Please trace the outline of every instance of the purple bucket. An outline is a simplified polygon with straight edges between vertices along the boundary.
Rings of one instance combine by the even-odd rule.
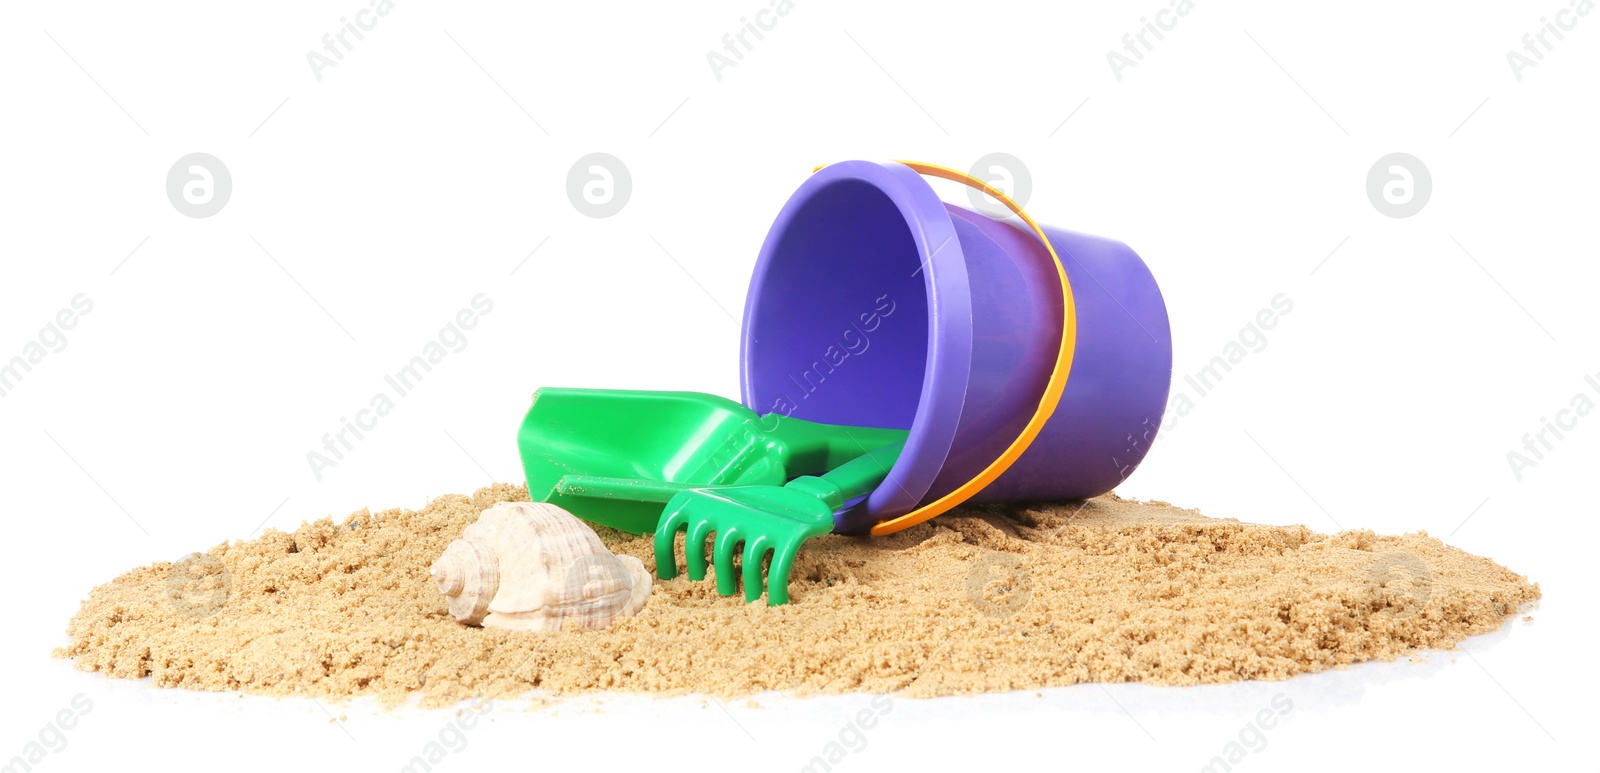
[[[788,200],[769,231],[755,266],[744,315],[741,361],[742,402],[759,413],[778,413],[821,423],[909,429],[906,447],[885,481],[863,502],[836,515],[836,531],[858,534],[954,490],[982,471],[1016,439],[1041,403],[1060,345],[1063,293],[1050,254],[1030,230],[942,202],[924,178],[905,164],[851,161],[827,166],[811,176]],[[1034,441],[1006,472],[974,497],[972,502],[1010,502],[1087,498],[1112,490],[1141,462],[1162,418],[1171,378],[1170,328],[1161,294],[1145,263],[1123,243],[1044,226],[1071,282],[1076,310],[1077,337],[1071,370],[1059,404]]]

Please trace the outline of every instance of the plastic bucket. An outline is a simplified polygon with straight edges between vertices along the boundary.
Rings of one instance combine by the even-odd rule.
[[[823,167],[803,183],[779,212],[758,257],[744,310],[740,387],[746,407],[820,422],[910,430],[906,447],[886,479],[866,500],[836,515],[836,531],[885,533],[884,525],[967,484],[1019,439],[1043,401],[1064,333],[1063,286],[1050,252],[1030,229],[945,203],[918,172],[905,164],[849,161]],[[1054,410],[1019,457],[971,501],[1010,502],[1085,498],[1105,493],[1125,479],[1144,458],[1164,412],[1171,376],[1170,330],[1163,300],[1153,276],[1138,255],[1118,241],[1041,226],[1066,271],[1076,323],[1069,373]]]

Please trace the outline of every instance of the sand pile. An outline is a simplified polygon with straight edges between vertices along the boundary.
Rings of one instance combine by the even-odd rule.
[[[420,511],[359,512],[338,523],[328,519],[218,547],[186,562],[137,568],[93,590],[67,628],[71,643],[55,653],[86,669],[126,678],[152,677],[160,686],[344,699],[368,694],[393,704],[417,694],[430,706],[475,696],[512,697],[537,689],[557,694],[604,690],[735,695],[767,691],[903,691],[913,696],[1012,690],[1094,681],[1182,684],[1273,679],[1452,643],[1495,628],[1541,591],[1522,576],[1422,534],[1383,537],[1364,530],[1323,536],[1303,527],[1262,526],[1209,518],[1159,502],[1141,503],[1110,497],[1046,507],[956,511],[889,538],[821,537],[806,544],[795,566],[791,606],[771,608],[716,594],[713,582],[658,581],[645,611],[606,630],[531,634],[464,627],[450,618],[426,568],[465,527],[494,502],[527,499],[521,487],[498,485],[467,496],[442,496]],[[601,528],[603,541],[655,568],[649,540]]]

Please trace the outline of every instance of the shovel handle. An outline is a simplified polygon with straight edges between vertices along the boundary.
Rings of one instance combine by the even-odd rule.
[[[907,430],[824,424],[773,413],[760,417],[760,426],[765,437],[782,447],[783,467],[790,477],[802,475],[818,475],[840,467],[874,449],[905,440],[908,434]]]
[[[904,447],[904,438],[861,455],[819,476],[801,476],[789,482],[786,487],[807,492],[821,500],[832,510],[837,510],[847,501],[870,494],[887,476]]]

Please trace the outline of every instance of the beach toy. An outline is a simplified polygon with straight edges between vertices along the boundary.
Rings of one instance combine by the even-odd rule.
[[[781,486],[797,476],[827,472],[876,448],[907,438],[905,430],[828,425],[772,414],[762,416],[727,398],[691,392],[542,388],[537,391],[519,431],[518,442],[531,500],[559,506],[588,521],[640,535],[654,532],[667,502],[682,491],[698,487],[733,485]]]
[[[768,604],[784,604],[794,554],[804,540],[824,532],[883,535],[899,532],[966,502],[1015,502],[1087,498],[1108,492],[1138,468],[1160,426],[1171,378],[1170,329],[1161,293],[1143,260],[1121,242],[1040,225],[1004,193],[964,173],[926,163],[849,161],[818,168],[782,208],[758,255],[744,313],[740,369],[744,409],[693,393],[651,393],[589,409],[579,404],[602,390],[540,390],[519,436],[531,496],[564,506],[583,518],[637,533],[655,532],[658,577],[676,576],[672,539],[687,531],[686,563],[691,579],[704,579],[704,539],[717,532],[713,553],[719,594],[733,594],[735,548],[740,545],[747,600],[759,598],[761,565],[771,552]],[[941,201],[924,175],[971,185],[1001,202],[1019,222],[996,219]]]
[[[1171,378],[1171,340],[1165,305],[1152,274],[1132,248],[1116,241],[1038,224],[1004,193],[962,172],[922,163],[847,161],[821,167],[797,189],[780,211],[758,255],[744,310],[740,371],[743,403],[753,409],[816,422],[906,429],[904,449],[880,485],[860,504],[836,512],[835,532],[883,535],[909,528],[965,502],[1014,502],[1087,498],[1108,492],[1140,465],[1161,422]],[[1001,202],[1017,220],[998,220],[940,200],[925,175],[974,187]]]
[[[718,593],[727,596],[737,592],[732,558],[739,549],[745,601],[759,599],[764,586],[761,575],[764,560],[771,554],[769,582],[765,583],[769,606],[788,603],[788,580],[797,551],[805,540],[834,529],[834,513],[847,502],[870,493],[885,477],[903,448],[903,440],[866,453],[820,476],[801,476],[782,486],[734,486],[692,489],[679,493],[668,502],[653,539],[658,578],[671,579],[677,575],[674,547],[675,534],[686,531],[685,556],[689,580],[703,580],[706,568],[704,542],[713,531],[716,535],[712,551]]]

